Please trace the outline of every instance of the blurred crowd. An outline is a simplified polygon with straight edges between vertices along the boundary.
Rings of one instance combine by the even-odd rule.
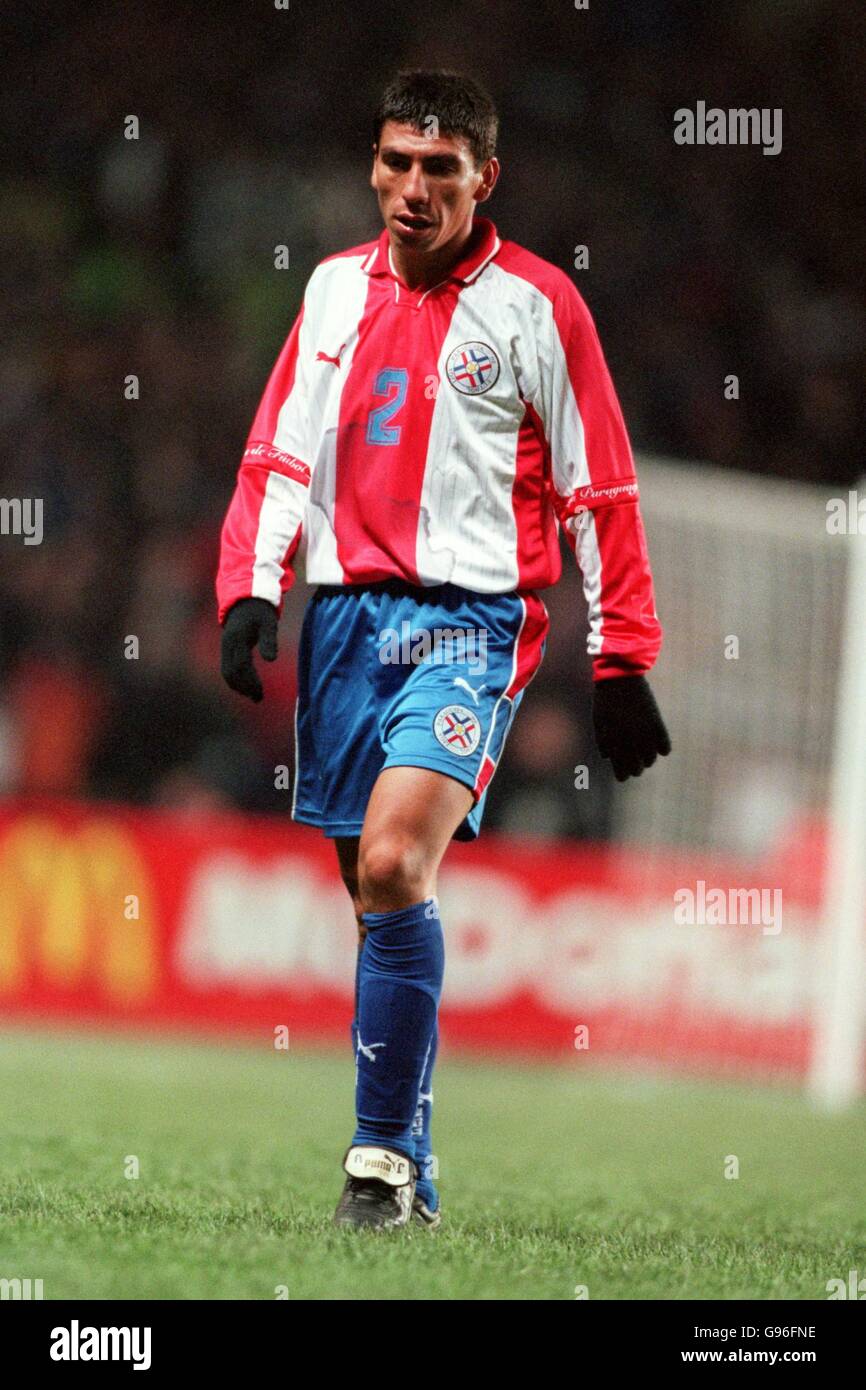
[[[757,0],[720,6],[695,0],[631,0],[581,11],[562,0],[426,7],[236,4],[55,6],[35,0],[6,19],[5,63],[19,75],[0,89],[2,208],[0,223],[0,426],[4,497],[44,498],[44,543],[0,535],[0,791],[107,797],[189,810],[232,808],[285,815],[290,794],[275,787],[274,768],[292,765],[294,657],[306,586],[298,584],[286,602],[280,663],[265,673],[267,700],[253,707],[221,686],[213,588],[220,528],[251,414],[317,259],[379,232],[368,176],[370,110],[386,77],[399,66],[455,66],[481,77],[500,106],[503,174],[489,211],[501,231],[571,272],[597,320],[636,448],[837,487],[855,483],[863,464],[864,210],[866,10],[840,0]],[[589,678],[581,586],[568,557],[563,582],[546,596],[553,624],[547,660],[526,701],[490,795],[490,822],[515,832],[607,837],[613,826],[609,778],[595,765],[588,725]],[[673,142],[673,111],[697,103],[783,109],[783,151],[773,158],[754,147],[682,147]],[[595,766],[592,796],[574,794],[574,767]],[[574,269],[575,247],[588,247],[589,268]],[[275,246],[288,247],[289,268],[275,269]],[[726,399],[725,377],[739,378],[739,400]]]

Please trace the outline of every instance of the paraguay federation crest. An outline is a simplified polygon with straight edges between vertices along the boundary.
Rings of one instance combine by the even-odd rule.
[[[459,345],[449,354],[445,366],[446,374],[452,386],[460,392],[469,395],[479,395],[490,389],[498,380],[500,365],[497,355],[488,344],[477,341],[471,341]]]
[[[469,756],[477,749],[480,739],[480,724],[476,715],[465,706],[452,704],[444,707],[436,714],[433,726],[435,735],[439,743],[449,751],[461,757]]]

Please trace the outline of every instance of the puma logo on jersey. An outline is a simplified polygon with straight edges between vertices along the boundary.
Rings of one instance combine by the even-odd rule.
[[[477,706],[479,702],[479,696],[482,691],[487,688],[486,682],[476,689],[470,686],[468,682],[463,677],[456,677],[453,681],[453,685],[464,689],[471,694]]]
[[[320,350],[317,353],[317,360],[327,362],[338,367],[340,366],[340,360],[346,345],[345,341],[338,350],[336,355],[332,356]]]

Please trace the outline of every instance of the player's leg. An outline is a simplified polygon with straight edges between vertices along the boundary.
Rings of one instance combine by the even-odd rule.
[[[462,782],[426,767],[398,766],[385,768],[378,777],[368,804],[358,850],[358,882],[364,914],[380,914],[404,909],[435,894],[437,869],[456,828],[461,824],[473,805],[473,792]]]
[[[473,804],[472,791],[464,784],[431,769],[402,766],[382,771],[370,799],[359,846],[357,878],[366,936],[358,970],[356,1108],[357,1124],[346,1162],[349,1179],[336,1215],[339,1224],[402,1225],[409,1218],[416,1192],[417,1143],[429,1143],[429,1095],[436,1036],[436,1021],[444,967],[444,948],[435,893],[437,871],[447,845]],[[425,1161],[421,1190],[413,1209],[429,1225],[438,1223],[437,1198]]]
[[[435,895],[437,870],[450,838],[472,838],[478,833],[486,792],[523,692],[540,664],[547,627],[547,612],[535,595],[477,595],[448,584],[422,594],[393,585],[369,596],[371,636],[379,659],[364,666],[367,693],[372,691],[384,764],[369,788],[359,843],[357,880],[367,934],[359,970],[356,1087],[357,1130],[344,1165],[350,1176],[336,1215],[340,1225],[404,1226],[409,1215],[417,1173],[415,1155],[430,1147],[424,1136],[423,1093],[428,1096],[436,1042],[435,1025],[444,964],[442,935]],[[438,633],[448,661],[395,662],[386,637],[403,631]]]
[[[415,1144],[415,1159],[418,1172],[413,1208],[417,1220],[428,1228],[436,1229],[441,1221],[439,1194],[434,1182],[438,1175],[438,1165],[433,1154],[431,1128],[434,1097],[433,1092],[433,1076],[438,1048],[438,1020],[434,1025],[430,1047],[420,1089],[413,1129]]]
[[[353,1055],[357,1054],[358,985],[360,962],[366,931],[363,921],[363,906],[361,900],[358,879],[358,849],[360,836],[339,837],[334,840],[342,880],[351,898],[358,929],[358,940],[356,964],[354,998],[354,1010],[350,1033]]]

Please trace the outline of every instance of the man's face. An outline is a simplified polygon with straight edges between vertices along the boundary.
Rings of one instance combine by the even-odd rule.
[[[430,137],[408,125],[387,121],[382,128],[374,159],[371,184],[376,191],[385,226],[396,242],[410,250],[432,253],[466,232],[476,204],[488,198],[498,177],[499,165],[495,157],[477,169],[470,147],[464,137],[444,136]]]

